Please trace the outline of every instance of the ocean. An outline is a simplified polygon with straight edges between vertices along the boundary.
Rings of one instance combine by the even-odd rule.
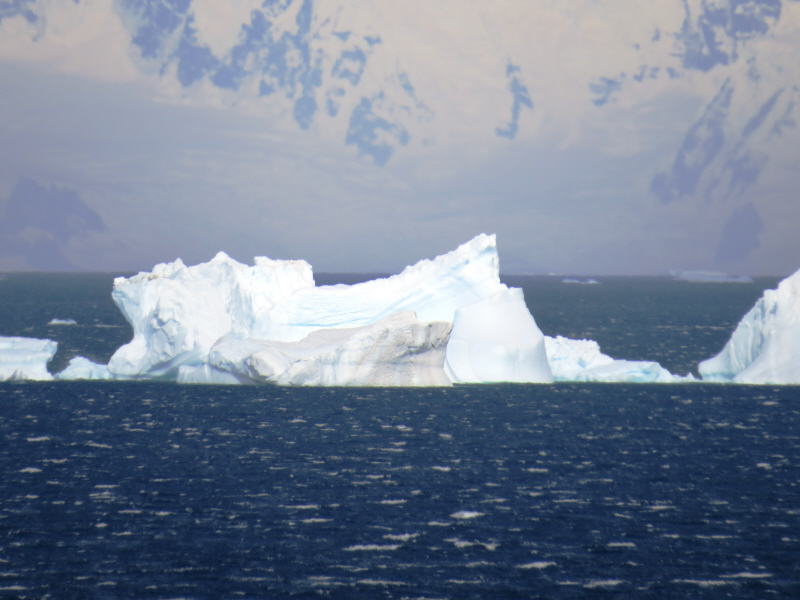
[[[423,389],[196,386],[149,382],[34,382],[0,384],[0,598],[444,598],[800,598],[800,388],[793,386],[567,384],[545,385],[478,385]],[[774,279],[745,284],[698,284],[655,278],[600,278],[600,285],[563,284],[558,277],[507,278],[523,289],[532,312],[545,334],[595,338],[615,358],[653,359],[675,373],[687,373],[720,349],[741,317]],[[0,335],[45,336],[60,342],[51,370],[59,370],[76,353],[104,362],[131,334],[109,297],[110,275],[6,275],[0,279]],[[74,326],[47,325],[51,318],[76,319]]]

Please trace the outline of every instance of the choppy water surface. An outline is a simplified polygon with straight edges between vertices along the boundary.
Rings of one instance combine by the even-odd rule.
[[[220,598],[224,597],[443,598],[578,598],[582,597],[697,598],[797,597],[800,592],[800,417],[797,388],[619,385],[481,386],[446,389],[296,389],[95,383],[0,384],[0,594],[31,598]]]

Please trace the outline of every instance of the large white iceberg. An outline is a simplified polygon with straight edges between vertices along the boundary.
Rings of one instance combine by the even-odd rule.
[[[114,280],[113,299],[134,330],[133,340],[117,350],[106,366],[111,377],[123,379],[158,378],[189,382],[266,382],[303,385],[444,385],[451,383],[510,382],[552,382],[542,334],[526,306],[521,291],[501,284],[495,237],[482,234],[453,251],[431,260],[423,260],[394,276],[353,285],[315,286],[311,268],[305,261],[256,258],[252,266],[242,264],[221,253],[205,264],[188,267],[180,261],[157,265],[151,272]]]
[[[779,283],[777,289],[765,291],[762,296],[742,319],[721,352],[714,357],[700,363],[699,371],[704,380],[754,384],[800,384],[800,269]]]
[[[21,337],[0,337],[0,381],[19,380],[48,380],[53,379],[47,369],[47,364],[53,357],[57,350],[57,343],[53,340]]]
[[[106,366],[76,356],[57,379],[164,379],[187,383],[272,383],[286,385],[366,385],[427,386],[458,383],[583,381],[618,382],[678,382],[692,378],[674,376],[653,361],[616,360],[602,353],[595,341],[543,336],[527,307],[521,290],[501,284],[495,237],[483,234],[434,260],[423,260],[394,276],[352,285],[315,286],[311,267],[305,261],[256,258],[253,265],[244,265],[219,252],[210,262],[188,267],[181,261],[156,265],[152,271],[114,280],[113,299],[134,330],[133,340],[116,351]]]

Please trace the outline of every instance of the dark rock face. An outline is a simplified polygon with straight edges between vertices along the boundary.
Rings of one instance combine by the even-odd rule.
[[[15,186],[0,213],[0,257],[18,257],[33,269],[50,270],[71,270],[77,268],[64,254],[65,246],[72,240],[93,232],[105,232],[105,225],[101,217],[81,200],[76,192],[70,189],[56,186],[46,186],[29,179],[21,179]]]

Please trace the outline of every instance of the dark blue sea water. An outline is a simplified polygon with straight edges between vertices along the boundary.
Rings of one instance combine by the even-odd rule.
[[[500,385],[429,389],[379,389],[183,386],[159,383],[57,382],[0,385],[0,598],[800,598],[800,389],[796,387],[689,385]],[[600,286],[567,286],[551,279],[523,280],[535,317],[546,333],[595,337],[612,356],[651,358],[680,373],[719,349],[739,318],[770,281],[746,286],[686,284],[657,280],[604,280]],[[60,362],[77,352],[103,361],[130,334],[106,298],[111,280],[100,276],[8,276],[0,282],[0,334],[50,337],[61,342]],[[77,319],[77,327],[47,327],[52,317]]]

